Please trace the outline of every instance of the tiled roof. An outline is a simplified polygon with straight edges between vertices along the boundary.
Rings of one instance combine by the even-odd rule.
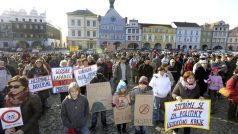
[[[154,24],[144,23],[140,23],[138,24],[142,26],[142,27],[155,26],[164,26],[169,28],[173,28],[172,27],[171,25],[161,24]]]
[[[174,22],[174,24],[178,27],[200,27],[197,23],[193,23],[183,22]]]
[[[87,9],[85,10],[78,10],[71,12],[66,13],[69,15],[97,15],[95,14],[89,10]]]

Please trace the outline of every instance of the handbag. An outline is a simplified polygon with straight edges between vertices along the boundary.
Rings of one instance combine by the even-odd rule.
[[[224,87],[222,88],[218,91],[218,92],[225,97],[228,97],[230,95],[230,91],[228,90]]]
[[[76,130],[73,128],[69,128],[68,130],[68,134],[76,134]]]

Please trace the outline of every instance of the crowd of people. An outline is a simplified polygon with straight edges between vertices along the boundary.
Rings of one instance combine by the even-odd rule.
[[[211,99],[211,114],[217,112],[217,100],[222,96],[217,92],[221,87],[226,87],[230,94],[227,98],[229,102],[228,116],[228,120],[238,122],[237,112],[238,98],[238,84],[236,84],[238,79],[238,57],[232,54],[209,54],[185,53],[180,52],[162,53],[159,51],[155,50],[149,53],[139,52],[134,52],[104,53],[100,54],[96,53],[92,54],[77,53],[65,54],[56,53],[31,55],[27,53],[18,53],[10,55],[2,55],[0,62],[0,108],[7,107],[14,107],[19,106],[21,109],[24,125],[18,127],[7,129],[1,132],[7,134],[39,134],[39,128],[38,121],[49,107],[47,103],[47,98],[53,94],[51,89],[41,91],[34,93],[29,92],[28,85],[28,79],[52,74],[50,68],[71,66],[75,70],[97,64],[97,72],[90,83],[111,82],[113,96],[122,95],[130,95],[131,106],[135,101],[135,96],[141,94],[149,94],[154,96],[154,103],[153,116],[154,126],[158,126],[160,123],[164,124],[164,102],[174,100],[182,101],[184,99],[202,99],[207,98]],[[96,133],[97,118],[100,113],[102,122],[103,129],[107,130],[107,116],[105,111],[90,113],[88,101],[86,95],[87,93],[86,86],[79,87],[75,81],[68,86],[68,92],[60,93],[61,99],[61,117],[63,125],[69,129],[69,133],[82,134]],[[117,124],[117,128],[118,134],[127,134],[127,123],[122,124]],[[135,134],[146,134],[146,126],[137,126],[135,129]],[[184,128],[184,134],[190,134],[190,128]],[[91,116],[91,126],[87,126],[87,122]],[[112,107],[116,106],[115,100],[112,100]],[[172,133],[177,133],[179,129],[175,129]],[[128,88],[132,85],[136,87]]]

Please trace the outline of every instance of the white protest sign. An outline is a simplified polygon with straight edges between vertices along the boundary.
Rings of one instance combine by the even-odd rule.
[[[135,101],[134,118],[134,126],[153,126],[153,122],[152,118],[153,114],[153,95],[136,95]]]
[[[206,100],[190,99],[185,99],[181,102],[177,101],[169,102],[165,102],[165,129],[166,131],[172,129],[176,128],[189,127],[204,129],[209,130],[210,128],[210,106],[211,108],[210,102],[211,104],[210,100]]]
[[[109,110],[112,110],[112,101],[111,86],[109,82],[102,82],[100,83],[96,83],[90,84],[86,86],[87,92],[87,96],[89,103],[90,110],[92,113],[97,112]]]
[[[2,128],[4,129],[13,128],[18,126],[22,126],[23,124],[22,116],[21,112],[20,107],[11,107],[9,108],[1,108],[0,111],[1,118]]]
[[[52,80],[51,81],[51,76],[50,75],[46,76],[38,77],[30,79],[29,78],[28,85],[30,92],[35,92],[45,90],[53,87]]]
[[[131,106],[129,104],[130,102],[129,95],[127,96],[123,96],[117,95],[119,96],[114,96],[115,104],[116,105],[113,109],[114,119],[115,124],[119,124],[131,122],[132,121]]]
[[[52,80],[54,88],[53,89],[53,93],[68,92],[68,85],[73,81],[72,68],[73,67],[60,67],[58,68],[52,68]]]
[[[80,69],[74,70],[74,75],[77,82],[80,87],[86,85],[90,83],[90,82],[96,74],[97,70],[97,65],[90,65],[92,66],[85,67]]]

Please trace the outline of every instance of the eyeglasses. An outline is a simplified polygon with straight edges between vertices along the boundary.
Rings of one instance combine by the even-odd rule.
[[[17,89],[21,86],[23,85],[9,85],[8,88],[10,89],[15,88],[13,89]]]

